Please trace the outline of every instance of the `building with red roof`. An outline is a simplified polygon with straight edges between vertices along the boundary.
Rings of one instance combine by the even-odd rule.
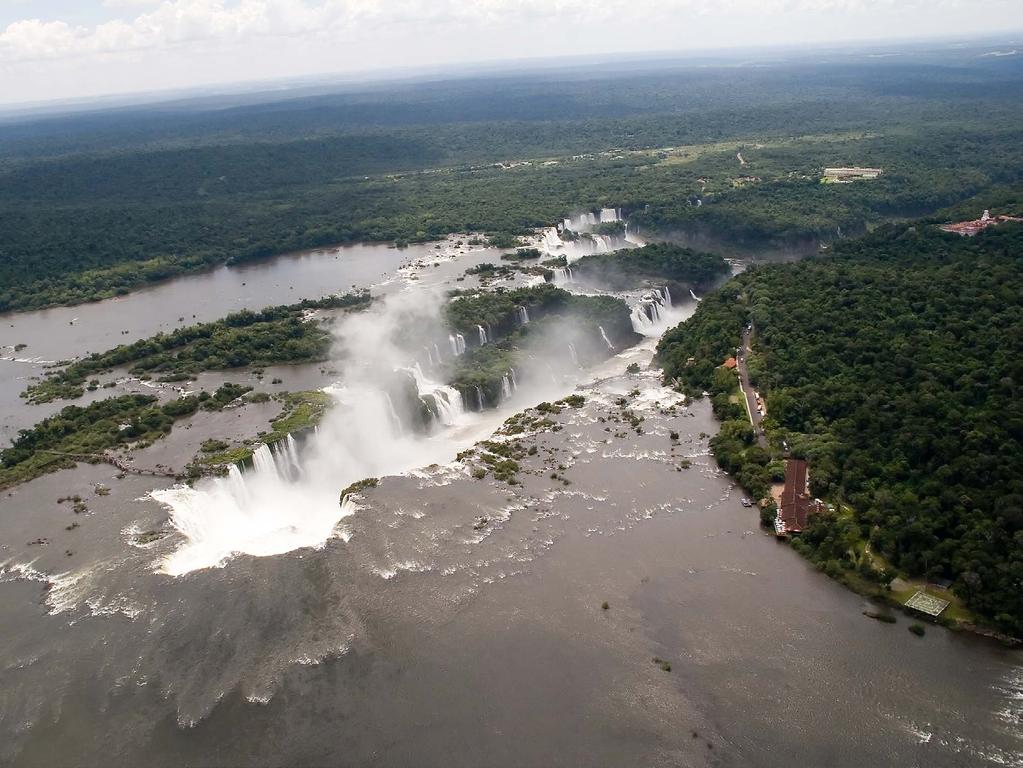
[[[808,466],[806,461],[801,459],[788,459],[786,463],[784,488],[782,494],[781,503],[775,523],[776,532],[779,538],[801,533],[806,526],[809,516],[820,511],[821,502],[811,497],[808,486]]]

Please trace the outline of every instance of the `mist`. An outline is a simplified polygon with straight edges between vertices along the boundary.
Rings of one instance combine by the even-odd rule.
[[[368,310],[350,314],[338,321],[333,355],[342,378],[326,390],[335,402],[315,431],[256,449],[251,468],[230,467],[228,476],[151,492],[154,499],[169,508],[171,524],[184,538],[176,550],[157,565],[160,572],[176,577],[200,569],[223,566],[235,555],[266,557],[305,547],[321,547],[333,537],[350,537],[343,520],[358,508],[351,502],[341,505],[340,493],[352,483],[369,478],[403,474],[418,468],[451,462],[458,452],[492,433],[510,412],[569,394],[585,373],[584,366],[607,358],[614,350],[609,341],[582,332],[572,318],[544,318],[542,331],[528,336],[522,362],[506,376],[501,401],[496,408],[480,410],[478,403],[465,404],[461,392],[443,382],[458,349],[447,341],[452,334],[441,319],[447,297],[440,291],[412,287],[375,301]],[[397,380],[415,385],[415,395],[435,416],[424,428],[415,429],[415,405],[393,395],[390,384]]]

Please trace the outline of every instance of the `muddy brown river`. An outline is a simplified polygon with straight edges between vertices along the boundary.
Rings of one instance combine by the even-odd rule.
[[[907,617],[886,625],[862,616],[866,604],[763,532],[709,452],[708,436],[717,430],[707,402],[686,403],[648,369],[656,334],[570,377],[522,387],[497,410],[460,414],[450,426],[414,445],[426,459],[352,498],[322,541],[274,555],[245,554],[245,535],[200,508],[191,519],[150,495],[173,481],[116,474],[105,464],[65,470],[12,489],[0,498],[0,764],[14,766],[779,766],[1023,766],[1023,657],[988,641],[930,626],[922,639],[906,631]],[[210,320],[237,306],[189,304],[224,276],[214,272],[153,289],[167,292],[163,303],[136,326],[107,316],[100,305],[40,313],[13,318],[26,354],[59,355],[77,343],[61,334],[95,326],[85,343],[98,350],[130,324],[139,338],[186,313]],[[463,256],[396,275],[410,255],[381,249],[364,271],[309,278],[329,292],[365,282],[400,294],[446,285],[482,255]],[[204,433],[244,435],[272,415],[273,403],[261,411],[218,412],[151,449],[169,462],[193,452]],[[474,476],[480,454],[455,455],[494,434],[522,450],[516,485]],[[215,565],[166,573],[168,559],[209,537],[235,536],[239,547]],[[505,418],[574,391],[586,400],[550,416],[552,424],[501,435]],[[315,501],[283,483],[280,517],[299,527]],[[273,263],[268,278],[315,296],[294,263]],[[58,497],[81,493],[90,511],[76,517]],[[22,417],[5,381],[2,414],[14,424]],[[268,288],[252,306],[289,300]],[[694,311],[689,301],[676,308],[675,321]],[[622,409],[643,419],[635,430]]]

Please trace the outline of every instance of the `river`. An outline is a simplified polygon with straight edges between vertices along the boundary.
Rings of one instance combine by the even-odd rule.
[[[239,541],[216,567],[187,567],[170,576],[165,567],[196,536],[173,526],[167,508],[149,494],[169,484],[157,478],[124,477],[105,464],[63,470],[5,492],[0,517],[0,764],[16,766],[111,765],[720,766],[1023,766],[1023,674],[1019,654],[977,638],[930,627],[923,638],[863,616],[864,601],[814,570],[789,548],[763,533],[709,453],[708,436],[717,429],[707,402],[685,403],[648,369],[658,332],[696,309],[686,300],[640,344],[545,390],[522,388],[497,410],[465,415],[423,449],[422,467],[389,477],[362,493],[322,541],[269,556],[246,555],[245,530],[219,531]],[[451,247],[402,252],[369,245],[334,263],[332,254],[287,258],[245,268],[245,278],[218,270],[153,288],[160,301],[127,296],[121,321],[103,315],[114,303],[14,316],[23,341],[56,358],[172,327],[181,316],[211,319],[230,311],[374,284],[380,294],[409,295],[454,286],[464,268],[494,255]],[[524,450],[516,486],[471,474],[478,461],[454,454],[499,429],[506,417],[559,394],[582,394],[585,404],[550,416],[555,424],[510,438]],[[238,429],[239,413],[223,412],[198,418],[150,450],[188,455],[206,431]],[[78,517],[56,499],[77,492],[87,500],[89,511]],[[303,514],[302,503],[283,504],[280,519]],[[323,272],[306,284],[302,264]],[[644,419],[635,430],[621,408]]]

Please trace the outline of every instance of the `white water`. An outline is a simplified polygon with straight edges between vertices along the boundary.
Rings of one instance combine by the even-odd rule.
[[[420,366],[416,365],[405,370],[414,378],[420,400],[437,412],[439,422],[445,426],[451,426],[457,424],[465,412],[461,395],[458,391],[452,387],[429,380],[424,374]]]
[[[520,307],[516,307],[516,313],[517,321],[520,326],[528,324],[530,320],[527,308],[523,306],[518,306]]]
[[[477,327],[479,335],[479,341],[481,346],[486,345],[488,341],[488,336],[486,331],[483,326],[479,325]]]
[[[502,383],[501,396],[502,402],[509,399],[512,395],[512,388],[510,378],[508,374],[505,374],[502,378]]]
[[[574,345],[570,342],[568,345],[569,352],[573,363],[576,367],[579,367],[579,362],[576,350]]]
[[[571,267],[557,267],[552,270],[552,282],[557,285],[560,284],[573,283],[574,277]]]
[[[338,522],[354,508],[340,506],[339,490],[364,478],[402,473],[437,462],[448,461],[460,448],[490,433],[500,419],[500,414],[467,415],[459,391],[429,379],[418,364],[404,368],[416,383],[420,398],[437,412],[437,425],[430,436],[420,436],[402,429],[395,406],[379,385],[383,373],[400,367],[400,360],[408,360],[409,353],[398,346],[399,329],[411,322],[423,325],[438,323],[439,299],[402,294],[389,298],[370,311],[347,316],[339,329],[339,342],[351,363],[344,384],[328,390],[336,404],[306,442],[301,458],[293,438],[270,447],[260,446],[253,455],[253,469],[243,472],[232,466],[227,477],[201,482],[195,488],[182,485],[152,492],[152,497],[170,509],[170,522],[182,537],[179,547],[159,564],[160,572],[179,576],[195,570],[220,566],[236,555],[265,556],[280,554],[304,547],[319,547],[338,533]]]
[[[690,290],[690,294],[693,299],[697,302],[701,301],[701,299],[697,296],[695,294],[691,288]]]
[[[449,336],[449,342],[453,356],[456,357],[460,356],[465,353],[466,347],[464,336],[461,334],[453,334]]]
[[[613,354],[616,350],[614,346],[609,339],[603,327],[602,326],[598,326],[601,336],[604,342]]]
[[[637,304],[633,306],[630,317],[634,331],[648,337],[659,337],[667,330],[682,322],[690,316],[695,308],[695,303],[687,303],[677,306],[672,302],[669,290],[665,287],[658,290],[657,294],[651,293],[644,294]]]

